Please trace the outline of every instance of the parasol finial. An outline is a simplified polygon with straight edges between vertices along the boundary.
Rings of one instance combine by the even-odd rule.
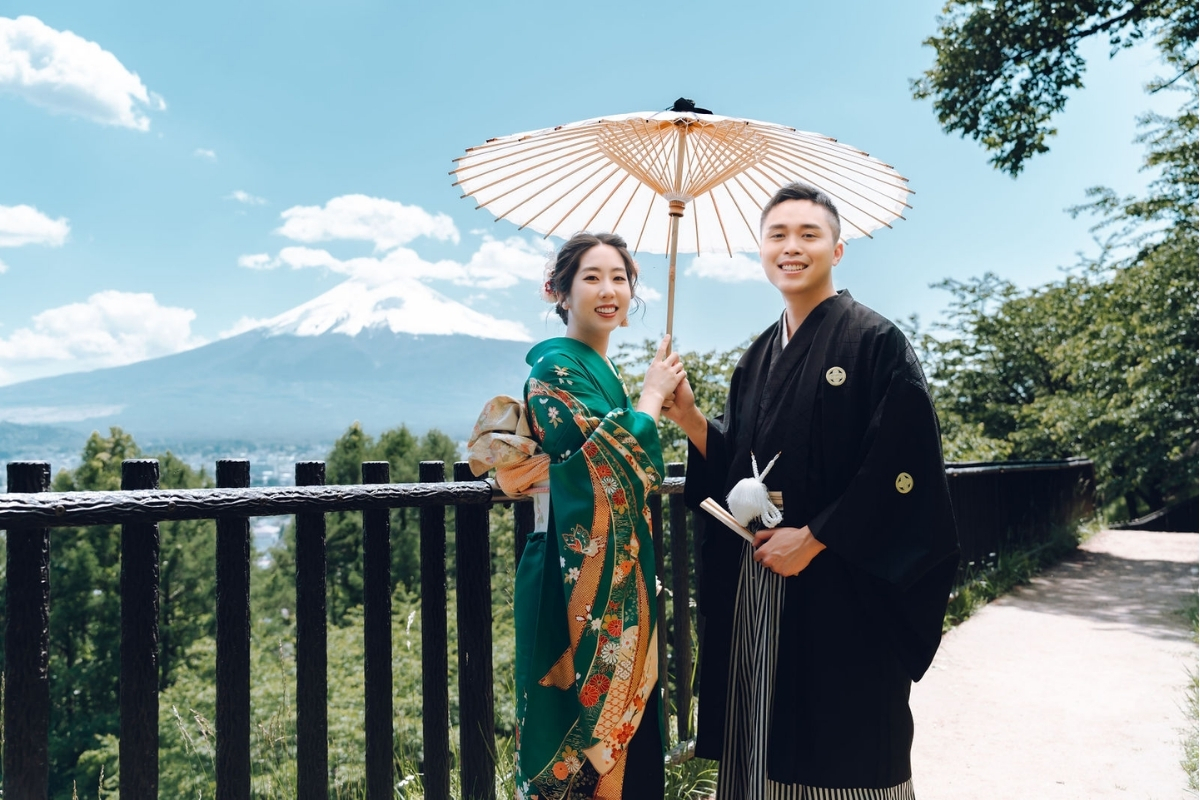
[[[701,114],[714,114],[711,110],[696,107],[694,100],[681,97],[675,101],[673,106],[667,110],[674,112],[689,112]]]

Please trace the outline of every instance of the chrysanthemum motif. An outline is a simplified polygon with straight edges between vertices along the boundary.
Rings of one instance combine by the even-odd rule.
[[[601,487],[607,495],[611,496],[615,492],[620,489],[620,485],[614,476],[607,476],[601,477],[600,481]]]
[[[606,664],[611,666],[616,664],[620,657],[620,642],[611,640],[604,644],[601,649],[600,656],[601,661]]]

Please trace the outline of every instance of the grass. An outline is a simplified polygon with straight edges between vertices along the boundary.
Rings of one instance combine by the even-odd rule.
[[[1061,560],[1091,534],[1091,529],[1073,525],[1053,531],[1049,540],[1037,546],[1004,550],[989,555],[989,560],[983,563],[969,562],[962,581],[951,593],[943,624],[943,633],[960,624],[989,602],[1011,591],[1018,586],[1026,584],[1038,573]]]
[[[1188,721],[1187,727],[1182,730],[1184,755],[1180,763],[1187,776],[1189,789],[1193,791],[1200,789],[1200,777],[1197,772],[1200,767],[1200,672],[1195,668],[1188,668],[1188,682],[1185,692],[1186,717]],[[1193,642],[1200,642],[1200,594],[1193,593],[1180,613],[1190,624]]]

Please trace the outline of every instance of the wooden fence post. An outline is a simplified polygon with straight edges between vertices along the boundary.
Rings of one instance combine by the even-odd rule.
[[[50,707],[49,675],[50,545],[50,528],[10,527],[6,533],[6,582],[5,679],[3,786],[3,797],[43,800],[48,797],[48,738]],[[37,493],[50,489],[50,464],[46,462],[12,462],[7,465],[8,493]]]
[[[367,800],[386,800],[394,796],[393,737],[391,603],[391,554],[389,509],[363,510],[364,644],[364,658],[366,762]],[[390,484],[390,464],[386,461],[361,463],[363,484]]]
[[[426,800],[450,800],[449,708],[448,685],[446,557],[446,530],[444,505],[420,507],[420,541],[423,727],[423,746],[424,756],[422,768]],[[419,466],[419,478],[422,483],[444,482],[445,468],[443,461],[422,461]]]
[[[296,515],[296,579],[297,735],[297,797],[301,800],[328,800],[328,721],[325,517],[323,513],[302,513]],[[325,484],[325,463],[318,461],[296,463],[295,481],[297,486],[319,486]]]
[[[217,645],[216,668],[216,800],[249,800],[251,791],[250,738],[250,520],[243,516],[217,517],[216,566],[216,625]],[[250,462],[246,460],[223,459],[216,462],[216,484],[218,488],[246,488],[250,486]]]
[[[688,512],[683,494],[672,494],[668,498],[670,526],[672,565],[672,597],[673,663],[675,675],[675,704],[678,741],[687,742],[691,735],[691,685],[693,665],[691,641],[690,579],[691,565],[688,524]],[[675,462],[667,465],[667,476],[672,477],[683,477],[685,473],[685,464]]]
[[[491,574],[491,556],[489,534],[489,505],[461,505],[456,508],[456,582],[458,637],[461,795],[464,800],[495,800],[495,759]],[[467,461],[454,464],[454,481],[476,480]]]
[[[127,523],[122,526],[120,582],[121,605],[120,666],[120,741],[119,746],[120,792],[123,797],[152,798],[158,796],[158,689],[159,531],[157,523]],[[158,489],[160,464],[155,460],[132,459],[122,462],[122,490]]]

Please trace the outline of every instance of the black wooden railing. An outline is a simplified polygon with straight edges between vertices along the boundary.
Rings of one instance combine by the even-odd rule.
[[[50,467],[45,461],[8,463],[8,494],[0,497],[0,528],[7,531],[3,797],[7,800],[42,800],[48,792],[50,528],[105,524],[121,524],[120,789],[123,798],[156,798],[158,779],[158,522],[170,520],[213,519],[217,522],[216,780],[219,799],[250,798],[250,516],[296,514],[297,795],[303,800],[328,797],[325,514],[334,511],[363,511],[366,777],[368,799],[393,797],[393,764],[389,508],[419,508],[420,540],[424,785],[426,798],[449,798],[451,768],[447,648],[446,507],[455,506],[460,718],[458,764],[463,797],[494,799],[495,772],[489,507],[509,500],[488,482],[473,479],[465,463],[454,464],[453,482],[446,482],[442,462],[422,462],[417,484],[391,484],[387,462],[364,462],[361,486],[324,486],[324,462],[297,463],[295,487],[249,488],[249,461],[217,461],[217,489],[159,490],[156,461],[124,461],[121,492],[49,493]],[[965,561],[981,561],[1009,544],[1026,544],[1046,538],[1055,528],[1091,514],[1093,477],[1090,460],[954,465],[948,471]],[[690,739],[692,712],[691,524],[683,500],[683,465],[671,464],[660,494],[650,498],[657,567],[669,591],[658,593],[658,611],[665,635],[659,638],[662,685],[669,687],[680,742]],[[534,521],[530,502],[513,502],[515,556],[519,559]],[[673,563],[669,576],[663,566],[668,549]],[[665,526],[662,495],[669,499]]]

